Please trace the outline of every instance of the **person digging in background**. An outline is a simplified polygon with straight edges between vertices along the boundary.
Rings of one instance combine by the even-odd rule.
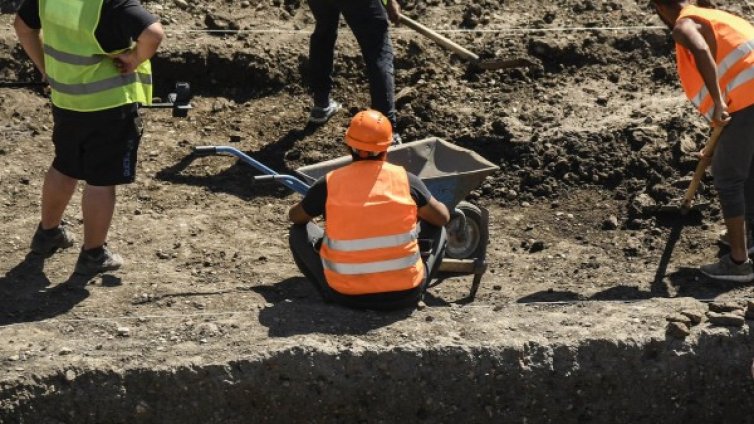
[[[315,286],[325,300],[356,308],[377,309],[397,309],[416,305],[442,262],[446,244],[445,224],[449,221],[448,208],[434,198],[420,179],[403,168],[387,162],[387,150],[392,142],[392,130],[388,119],[377,111],[370,110],[357,113],[344,136],[353,158],[353,163],[329,173],[314,184],[301,202],[290,208],[289,217],[294,224],[290,231],[289,241],[295,262],[301,271]],[[325,230],[311,222],[313,218],[324,214]]]
[[[50,85],[54,126],[52,138],[55,149],[55,157],[45,177],[42,191],[41,220],[31,241],[31,250],[37,254],[48,255],[73,245],[74,241],[62,223],[62,217],[80,179],[86,182],[82,198],[82,209],[84,225],[84,242],[75,267],[75,274],[92,274],[120,268],[123,262],[121,256],[111,251],[106,243],[116,201],[116,185],[134,182],[138,148],[143,129],[137,108],[139,103],[150,104],[152,97],[152,79],[149,59],[154,55],[164,36],[163,30],[156,17],[148,13],[137,0],[26,0],[18,10],[14,24],[21,45]]]
[[[394,130],[394,144],[402,142],[396,130],[395,86],[394,77],[394,55],[389,33],[389,20],[398,25],[401,9],[397,0],[382,0],[307,0],[316,22],[310,41],[309,70],[314,104],[310,112],[309,121],[316,124],[326,123],[343,106],[330,97],[333,86],[333,74],[334,54],[340,16],[342,14],[359,44],[366,66],[371,98],[371,107],[389,118]]]
[[[754,281],[754,269],[748,255],[745,216],[754,212],[754,117],[754,26],[736,15],[714,9],[709,1],[698,1],[698,6],[687,0],[650,0],[661,18],[671,29],[676,44],[677,62],[681,83],[688,97],[698,110],[715,126],[725,126],[712,159],[712,170],[727,231],[726,238],[730,246],[730,253],[721,257],[717,263],[701,266],[700,271],[711,278],[740,282]]]

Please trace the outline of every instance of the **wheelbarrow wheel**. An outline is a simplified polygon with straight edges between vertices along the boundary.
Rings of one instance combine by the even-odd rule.
[[[446,257],[453,259],[471,259],[481,257],[488,242],[489,236],[489,230],[483,224],[482,212],[479,207],[464,201],[458,204],[456,208],[464,213],[465,219],[461,216],[457,215],[453,217],[447,226],[448,240],[446,251]]]

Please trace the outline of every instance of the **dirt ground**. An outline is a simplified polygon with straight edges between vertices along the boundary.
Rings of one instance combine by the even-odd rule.
[[[681,193],[696,162],[694,156],[707,138],[705,124],[686,103],[675,77],[673,46],[666,29],[558,31],[558,27],[612,27],[661,25],[649,10],[632,2],[580,0],[483,1],[419,0],[406,3],[405,13],[439,29],[549,28],[538,33],[517,31],[450,33],[450,37],[487,57],[531,57],[537,64],[527,69],[480,72],[403,27],[394,31],[400,133],[407,142],[434,135],[474,150],[501,168],[468,198],[491,211],[489,269],[473,306],[494,308],[513,303],[587,300],[585,308],[599,308],[599,302],[661,298],[736,299],[752,297],[752,286],[715,283],[702,277],[695,268],[722,252],[715,241],[722,227],[709,178],[700,193],[714,205],[703,214],[685,219],[651,214],[648,204],[665,204]],[[118,317],[215,316],[238,311],[279,337],[281,324],[264,320],[264,310],[289,302],[306,305],[307,312],[328,317],[334,308],[318,307],[320,299],[296,269],[287,248],[287,209],[300,197],[280,187],[251,185],[252,169],[229,158],[193,158],[191,146],[214,144],[234,146],[282,172],[342,155],[342,136],[350,116],[369,103],[360,52],[346,27],[339,39],[335,96],[346,109],[321,128],[306,127],[309,100],[305,80],[309,34],[314,22],[303,0],[270,0],[238,3],[217,0],[145,1],[145,7],[160,16],[169,35],[154,62],[158,96],[168,92],[176,80],[192,82],[195,108],[187,119],[173,119],[168,111],[147,111],[136,184],[121,188],[109,244],[127,260],[123,270],[84,281],[71,275],[80,244],[45,260],[29,254],[29,243],[38,220],[42,178],[52,158],[51,119],[47,98],[33,89],[0,88],[0,368],[17,373],[29,368],[51,342],[33,324],[46,319],[107,321],[91,335],[104,351],[124,348]],[[13,81],[37,78],[11,32],[12,15],[0,15],[0,80]],[[232,333],[233,319],[190,336],[179,330],[188,318],[130,343],[153,343],[162,351],[179,350],[182,343],[212,346],[214,332]],[[429,290],[429,309],[463,301],[469,291],[470,277],[455,277]],[[65,216],[79,242],[83,236],[78,194]],[[754,2],[721,2],[729,9],[754,19]],[[209,28],[249,30],[232,35],[189,32]],[[88,337],[67,323],[71,328],[68,345]],[[167,360],[146,352],[142,362]]]

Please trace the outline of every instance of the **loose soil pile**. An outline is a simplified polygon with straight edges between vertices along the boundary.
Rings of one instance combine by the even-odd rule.
[[[334,95],[347,109],[319,129],[305,126],[310,102],[306,87],[308,35],[314,23],[305,1],[291,0],[227,2],[216,0],[145,1],[145,6],[160,17],[169,35],[154,62],[158,96],[165,96],[176,81],[190,81],[196,95],[189,119],[173,119],[166,111],[145,111],[147,130],[141,149],[137,183],[119,189],[119,203],[109,242],[128,262],[122,271],[84,282],[71,275],[78,249],[70,249],[45,260],[26,253],[37,221],[42,177],[52,158],[51,121],[48,103],[41,90],[0,88],[0,277],[0,366],[9,381],[61,365],[44,359],[67,348],[80,357],[95,356],[103,367],[120,366],[99,351],[147,366],[187,359],[181,352],[205,349],[228,353],[244,339],[235,329],[246,319],[278,338],[298,334],[295,324],[268,312],[292,303],[303,309],[313,324],[333,316],[375,323],[352,325],[364,331],[390,326],[405,315],[383,319],[324,306],[294,266],[287,248],[287,208],[299,198],[281,187],[252,185],[253,170],[228,158],[193,158],[192,145],[231,144],[282,173],[342,155],[342,135],[352,114],[370,104],[361,56],[352,35],[344,27],[339,42]],[[617,27],[661,24],[643,3],[581,0],[509,2],[497,1],[419,0],[406,5],[405,13],[437,29],[540,28],[541,32],[516,31],[453,33],[452,38],[486,57],[531,57],[537,64],[525,69],[484,72],[473,69],[407,29],[394,30],[400,134],[408,141],[435,135],[480,153],[502,168],[468,197],[491,212],[490,269],[473,306],[496,309],[512,302],[585,301],[583,315],[595,317],[599,302],[683,297],[732,299],[752,296],[751,286],[716,283],[701,277],[695,267],[716,257],[720,217],[716,207],[681,222],[677,216],[657,216],[649,212],[653,204],[665,204],[681,194],[709,132],[701,118],[688,106],[676,81],[672,42],[666,29],[558,31],[560,27]],[[0,81],[35,80],[36,75],[10,30],[0,31]],[[429,310],[465,299],[471,279],[449,278],[429,291]],[[78,195],[65,217],[80,241],[82,236]],[[725,1],[726,8],[754,19],[754,4]],[[380,332],[376,342],[395,345],[406,341],[393,331]],[[432,334],[462,330],[464,320],[431,327]],[[315,325],[313,331],[334,335],[316,343],[336,343],[343,326],[332,332]],[[715,192],[708,179],[699,192],[702,199],[714,202]],[[55,317],[52,334],[35,323]],[[246,31],[235,34],[191,32],[204,29]],[[64,320],[98,320],[96,327]],[[150,317],[182,317],[157,324]],[[120,327],[140,327],[134,338]],[[0,19],[10,29],[12,14]],[[10,12],[13,2],[5,2],[1,10]],[[199,322],[213,328],[195,331]],[[228,313],[222,325],[215,320]]]

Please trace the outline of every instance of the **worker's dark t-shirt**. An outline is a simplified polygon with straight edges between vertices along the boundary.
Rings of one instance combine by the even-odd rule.
[[[101,15],[95,33],[95,37],[104,51],[111,52],[129,48],[133,43],[147,27],[158,21],[158,18],[144,9],[138,0],[103,0]],[[56,118],[85,119],[90,120],[94,118],[100,118],[105,119],[128,114],[131,109],[129,105],[122,107],[94,112],[77,112],[53,107],[53,112]],[[41,29],[41,20],[39,14],[39,0],[25,0],[17,12],[18,16],[23,20],[26,25],[33,29]]]
[[[327,195],[327,185],[326,178],[323,177],[318,180],[308,191],[301,203],[304,210],[308,215],[314,217],[324,215],[326,207]],[[418,209],[427,205],[432,196],[428,189],[421,179],[412,173],[407,173],[409,181],[411,197],[415,202]]]

